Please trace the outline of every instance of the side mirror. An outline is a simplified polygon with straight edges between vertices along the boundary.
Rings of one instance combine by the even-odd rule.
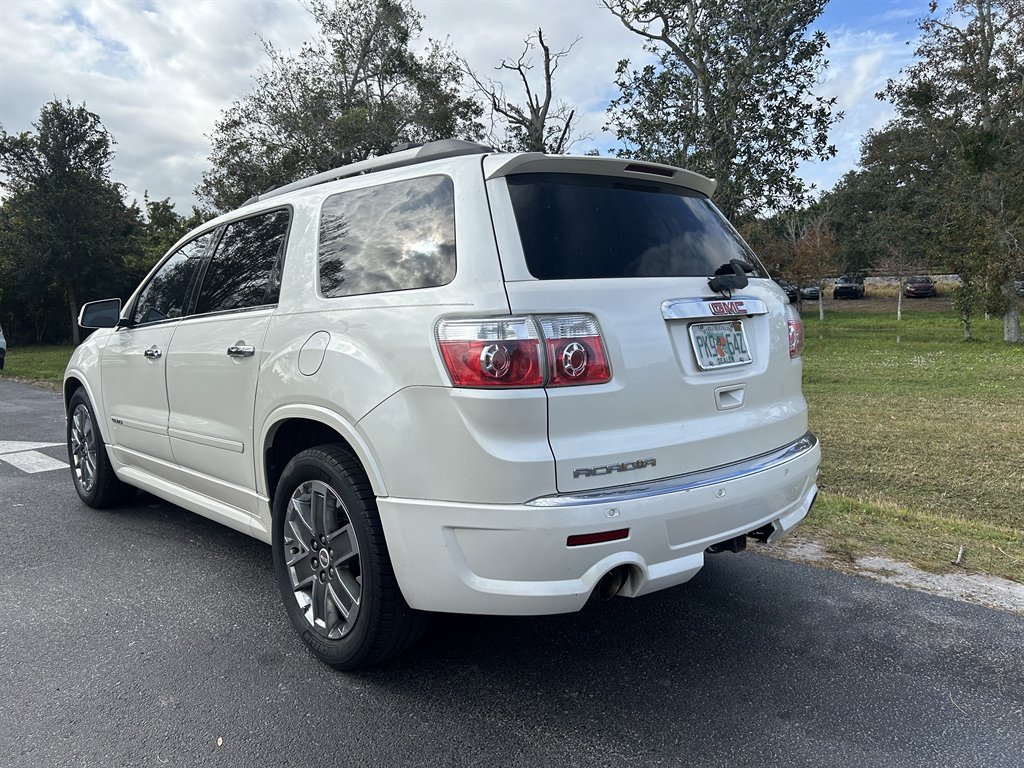
[[[115,298],[86,303],[80,310],[78,322],[81,327],[86,329],[111,328],[117,326],[120,318],[121,302],[120,298]]]

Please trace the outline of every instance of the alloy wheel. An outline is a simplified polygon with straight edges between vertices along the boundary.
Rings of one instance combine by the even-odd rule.
[[[327,483],[317,480],[300,483],[290,498],[284,523],[284,557],[294,597],[307,622],[319,634],[333,641],[345,636],[354,628],[360,609],[362,582],[358,544],[348,511],[338,494]]]

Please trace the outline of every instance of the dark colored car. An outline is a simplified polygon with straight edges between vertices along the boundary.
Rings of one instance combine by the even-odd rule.
[[[904,288],[904,295],[909,298],[917,298],[934,297],[938,295],[933,280],[927,276],[916,276],[909,278]]]
[[[818,300],[820,295],[820,287],[817,285],[807,285],[800,289],[800,297],[805,300]]]
[[[795,285],[785,280],[776,278],[774,281],[778,285],[784,290],[790,303],[796,303],[799,297],[799,288]]]
[[[865,288],[863,276],[855,274],[840,276],[833,288],[833,299],[843,299],[847,298],[856,299],[860,299],[864,297],[865,293]]]

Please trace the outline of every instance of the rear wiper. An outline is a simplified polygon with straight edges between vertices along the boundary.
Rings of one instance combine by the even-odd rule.
[[[742,260],[733,258],[727,263],[720,266],[716,269],[712,277],[708,279],[708,284],[712,291],[730,296],[733,291],[745,288],[748,284],[746,273],[755,271],[753,266]]]

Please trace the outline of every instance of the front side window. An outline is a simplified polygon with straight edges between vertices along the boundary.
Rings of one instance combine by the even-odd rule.
[[[327,298],[440,286],[448,283],[454,278],[456,267],[454,185],[449,177],[440,175],[389,183],[374,187],[345,192],[331,196],[324,203],[320,225],[319,256],[320,292]]]
[[[736,258],[754,265],[756,277],[767,277],[758,260],[707,197],[670,184],[582,174],[535,173],[508,176],[507,184],[528,268],[537,279],[581,279],[710,276],[722,265]]]
[[[277,304],[290,214],[288,210],[280,209],[234,222],[228,225],[211,259],[202,283],[196,309],[197,314],[243,309]]]
[[[181,317],[187,310],[186,305],[203,258],[213,241],[214,233],[210,232],[183,245],[163,264],[144,289],[134,307],[131,319],[132,324],[143,324]]]

